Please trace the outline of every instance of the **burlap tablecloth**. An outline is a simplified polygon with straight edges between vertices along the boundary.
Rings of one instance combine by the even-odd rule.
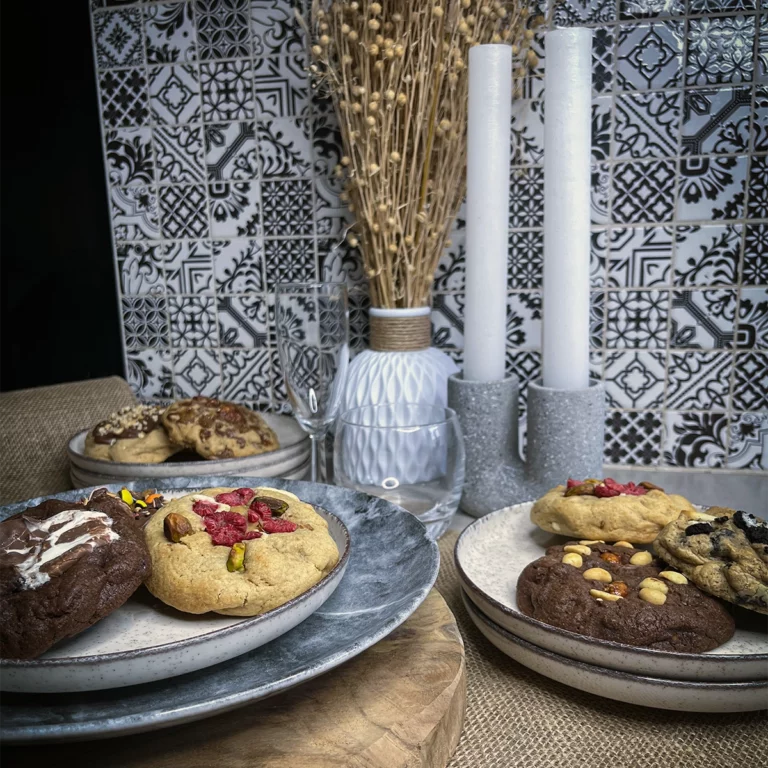
[[[442,561],[437,586],[454,613],[465,641],[468,680],[467,709],[464,731],[449,768],[675,768],[766,768],[768,764],[768,711],[739,714],[702,714],[650,709],[605,699],[559,684],[532,671],[505,656],[478,632],[463,606],[452,552],[458,535],[451,531],[439,542]]]

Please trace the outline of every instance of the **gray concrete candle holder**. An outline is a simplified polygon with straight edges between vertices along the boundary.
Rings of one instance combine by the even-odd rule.
[[[518,451],[518,405],[519,381],[514,377],[492,382],[465,381],[459,373],[448,378],[448,405],[456,411],[464,436],[466,459],[466,479],[460,505],[462,512],[478,517],[512,504],[533,499],[571,476],[580,478],[602,476],[605,399],[603,383],[594,381],[586,390],[569,391],[546,388],[539,381],[528,384],[527,462],[523,464]]]

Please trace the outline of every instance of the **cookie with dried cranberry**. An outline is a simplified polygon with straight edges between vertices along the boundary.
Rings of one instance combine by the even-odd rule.
[[[706,592],[740,606],[761,613],[768,613],[768,523],[757,517],[742,511],[719,507],[702,512],[683,513],[661,531],[653,546],[657,555],[686,575],[689,580]]]
[[[150,518],[144,529],[154,571],[146,585],[153,594],[167,604],[182,611],[199,614],[211,611],[228,615],[253,616],[266,612],[300,595],[324,577],[338,562],[339,554],[325,521],[313,508],[290,493],[270,488],[216,488],[172,500]]]
[[[546,531],[580,539],[598,539],[606,541],[627,541],[634,544],[651,544],[663,527],[676,518],[683,511],[694,511],[693,507],[688,500],[681,496],[667,493],[649,483],[635,483],[620,484],[610,478],[604,480],[590,479],[582,481],[569,479],[566,486],[556,486],[533,504],[530,516],[532,522]]]
[[[735,629],[734,620],[723,604],[699,590],[678,572],[670,570],[646,551],[594,542],[582,543],[573,541],[566,545],[549,547],[544,556],[525,567],[517,582],[517,604],[522,613],[551,625],[590,637],[660,650],[693,653],[708,651],[721,645],[733,636]]]
[[[80,633],[122,605],[140,585],[150,571],[150,560],[144,538],[127,505],[103,489],[98,489],[83,503],[49,500],[0,522],[0,658],[34,659],[59,641]]]
[[[98,424],[87,434],[85,442],[85,455],[93,458],[116,462],[137,463],[160,463],[181,450],[181,446],[172,444],[160,420],[166,407],[153,405],[137,405],[124,408]]]
[[[179,401],[170,406],[162,416],[162,422],[170,438],[174,443],[191,449],[205,459],[242,457],[264,453],[280,448],[276,434],[266,423],[261,415],[242,405],[199,396]]]

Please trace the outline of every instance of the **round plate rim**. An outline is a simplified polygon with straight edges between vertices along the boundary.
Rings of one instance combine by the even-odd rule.
[[[296,597],[281,605],[257,616],[245,617],[244,621],[187,638],[144,648],[97,655],[64,657],[49,659],[36,659],[22,660],[0,659],[0,670],[5,669],[47,668],[64,666],[101,664],[138,658],[164,653],[176,648],[193,646],[235,632],[239,632],[263,621],[284,613],[324,587],[330,579],[345,567],[349,557],[351,542],[347,527],[340,518],[322,507],[320,514],[329,516],[340,526],[345,542],[344,550],[336,565],[314,585]],[[77,490],[87,493],[106,486],[92,486]]]
[[[658,659],[660,658],[681,661],[686,660],[715,664],[737,661],[768,661],[768,653],[752,654],[726,654],[706,653],[700,654],[665,651],[624,644],[613,641],[596,638],[562,629],[525,615],[489,595],[470,578],[460,563],[459,549],[462,541],[467,533],[493,517],[520,511],[520,507],[527,507],[533,504],[535,500],[528,500],[497,510],[476,520],[465,528],[458,538],[454,547],[454,559],[462,587],[474,592],[505,615],[548,633],[558,635],[564,638],[590,644]]]
[[[590,664],[560,654],[532,643],[515,635],[497,624],[480,610],[463,591],[462,597],[465,607],[472,618],[476,618],[484,624],[492,631],[509,641],[545,658],[594,674],[617,678],[621,680],[659,686],[695,690],[744,690],[764,688],[768,691],[768,680],[746,681],[691,681],[668,678],[657,678]]]

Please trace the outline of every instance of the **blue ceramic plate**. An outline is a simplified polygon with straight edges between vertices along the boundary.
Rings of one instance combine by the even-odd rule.
[[[295,493],[300,499],[335,514],[346,526],[352,541],[346,572],[334,594],[314,613],[290,631],[262,647],[215,666],[166,680],[116,689],[75,693],[41,694],[4,693],[0,705],[0,739],[9,742],[84,740],[145,731],[200,719],[278,693],[328,671],[373,645],[402,623],[425,598],[437,576],[439,556],[436,544],[428,539],[423,525],[406,511],[386,501],[344,488],[287,480],[214,476],[128,483],[128,488],[195,489],[219,486],[266,485]],[[42,500],[35,500],[0,508],[0,520]],[[44,497],[71,500],[82,498],[87,489]]]

